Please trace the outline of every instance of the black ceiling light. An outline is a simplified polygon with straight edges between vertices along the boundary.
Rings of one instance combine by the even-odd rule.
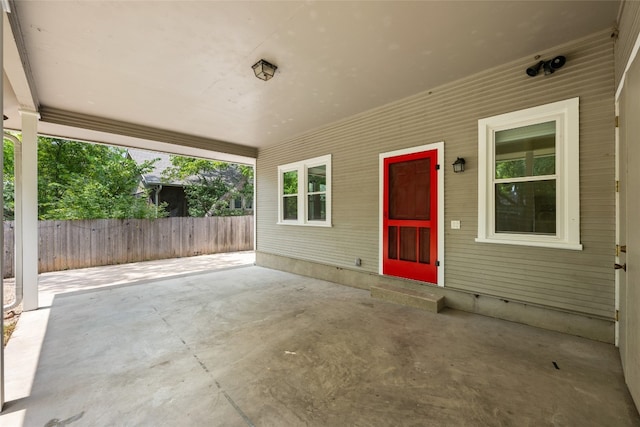
[[[267,81],[271,79],[274,75],[278,67],[270,63],[263,59],[262,59],[252,66],[256,77],[262,80]]]
[[[566,62],[566,56],[557,56],[552,59],[545,61],[540,61],[536,64],[526,69],[526,74],[531,77],[535,76],[540,73],[540,69],[543,69],[545,75],[549,75],[553,73],[557,70],[561,68]]]

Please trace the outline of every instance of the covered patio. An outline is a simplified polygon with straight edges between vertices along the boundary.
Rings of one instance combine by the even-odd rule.
[[[458,426],[595,425],[635,426],[640,420],[625,385],[617,351],[612,345],[450,309],[435,314],[370,298],[367,291],[252,265],[251,253],[208,256],[208,270],[162,278],[166,272],[146,263],[41,274],[41,299],[50,303],[36,311],[25,312],[6,350],[7,400],[0,423],[7,426],[116,425],[213,425],[238,426],[301,425],[454,425]],[[169,261],[186,269],[197,270],[203,259],[193,258]],[[128,270],[148,273],[122,281]],[[87,277],[99,278],[91,284]]]
[[[631,0],[565,1],[358,1],[216,2],[24,1],[2,0],[4,128],[21,134],[16,138],[16,280],[23,285],[24,316],[0,366],[0,410],[9,425],[473,425],[638,425],[640,394],[639,219],[640,135],[640,2]],[[185,275],[87,290],[81,281],[46,297],[38,274],[37,135],[45,135],[246,164],[255,168],[255,266],[219,271],[184,271]],[[408,295],[426,289],[444,310],[437,315],[370,298],[370,289],[389,285]],[[258,72],[262,65],[275,72],[271,79]],[[465,172],[450,167],[466,157]]]

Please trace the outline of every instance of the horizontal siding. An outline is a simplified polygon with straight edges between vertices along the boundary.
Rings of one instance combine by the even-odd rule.
[[[354,257],[363,259],[361,270],[377,273],[379,244],[378,165],[380,153],[441,141],[445,141],[445,225],[452,220],[461,220],[461,230],[445,230],[445,281],[447,287],[597,316],[611,318],[614,305],[614,273],[612,268],[615,227],[614,182],[614,75],[613,42],[608,31],[538,54],[545,58],[563,54],[569,59],[565,67],[552,76],[527,77],[524,70],[534,62],[531,56],[431,90],[350,118],[275,146],[260,150],[257,165],[257,193],[259,209],[257,219],[257,251],[313,261],[341,268],[353,268]],[[478,119],[569,98],[580,97],[580,120],[581,238],[585,250],[579,251],[477,243],[477,207]],[[277,225],[277,165],[326,154],[333,155],[333,228],[316,228]],[[467,172],[454,175],[450,166],[458,155],[467,160]]]
[[[634,0],[625,0],[623,4],[623,8],[618,26],[619,32],[615,47],[616,79],[616,87],[620,84],[622,77],[636,41],[640,32],[640,1]]]

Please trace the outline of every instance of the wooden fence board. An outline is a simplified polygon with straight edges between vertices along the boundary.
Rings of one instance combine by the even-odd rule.
[[[14,234],[14,226],[13,222],[5,222],[4,233],[4,243],[3,258],[4,262],[3,266],[6,271],[11,271],[11,277],[13,277],[13,272],[15,268],[15,260],[14,255],[15,251]]]
[[[81,220],[59,221],[39,221],[39,273],[44,272],[172,258],[236,251],[252,250],[254,246],[253,237],[253,216],[233,216],[235,217],[181,218],[164,218],[152,220]],[[14,221],[4,221],[4,268],[3,277],[13,277],[15,270],[14,237]]]

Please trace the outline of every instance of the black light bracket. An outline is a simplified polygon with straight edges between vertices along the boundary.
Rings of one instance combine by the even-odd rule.
[[[561,55],[549,60],[541,60],[536,64],[526,69],[526,74],[531,77],[537,76],[542,68],[545,75],[553,74],[556,70],[560,69],[566,62],[566,57]],[[538,59],[539,57],[535,58]]]

